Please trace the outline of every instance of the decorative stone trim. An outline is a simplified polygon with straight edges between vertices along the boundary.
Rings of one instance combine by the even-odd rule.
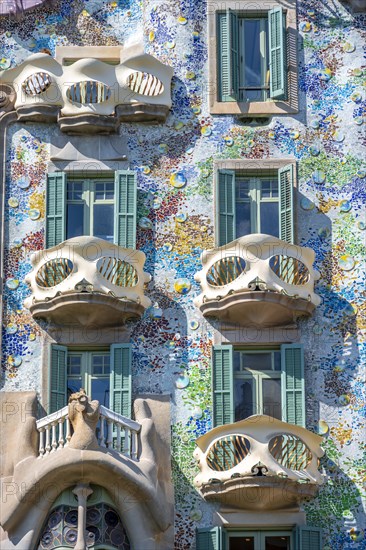
[[[263,327],[283,325],[294,322],[298,316],[309,316],[321,300],[314,292],[314,282],[321,276],[313,267],[315,255],[311,249],[292,245],[270,235],[252,234],[240,238],[223,246],[203,252],[201,257],[203,269],[195,274],[195,280],[201,284],[201,294],[195,298],[194,303],[206,317],[216,317],[222,320],[244,326],[254,325]]]
[[[73,134],[100,134],[116,133],[121,122],[140,122],[157,123],[164,122],[171,106],[171,81],[173,70],[139,48],[134,48],[120,51],[120,61],[117,65],[108,63],[108,58],[100,53],[100,59],[85,56],[91,48],[79,48],[75,61],[69,65],[62,65],[57,60],[44,53],[38,53],[31,56],[17,67],[3,71],[0,76],[0,85],[13,87],[15,97],[14,106],[20,120],[28,121],[57,122],[63,132]]]
[[[324,477],[318,470],[318,461],[325,453],[320,447],[323,438],[301,427],[289,424],[265,415],[255,415],[241,421],[215,428],[196,440],[197,447],[194,453],[201,472],[195,477],[195,484],[207,500],[214,500],[222,503],[251,511],[258,510],[281,510],[298,508],[300,501],[309,499],[317,493],[318,487],[324,483]]]

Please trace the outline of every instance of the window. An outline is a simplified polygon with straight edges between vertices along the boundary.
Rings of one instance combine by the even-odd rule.
[[[260,0],[255,4],[239,5],[233,0],[223,0],[216,10],[214,5],[208,7],[209,35],[211,39],[209,43],[209,74],[211,83],[209,100],[212,114],[263,115],[295,113],[298,109],[297,70],[296,23],[296,1],[292,0],[286,3],[286,10],[277,2],[272,2],[272,8],[268,10],[268,2]]]
[[[277,531],[266,531],[230,532],[230,531],[226,533],[228,550],[291,550],[294,548],[292,542],[292,533],[288,531],[281,532]]]
[[[80,350],[58,345],[51,345],[49,384],[50,391],[49,400],[49,412],[57,411],[67,405],[69,396],[73,393],[79,391],[81,387],[84,388],[89,398],[98,400],[101,405],[105,406],[126,417],[131,417],[131,376],[132,348],[130,344],[112,344],[109,349],[91,350]]]
[[[277,349],[271,349],[235,348],[231,345],[214,346],[212,357],[213,401],[213,425],[217,426],[234,422],[248,417],[254,414],[265,414],[292,424],[305,425],[304,368],[303,347],[299,344],[284,344]]]
[[[217,226],[217,241],[219,246],[226,244],[242,236],[255,233],[261,233],[271,235],[290,243],[294,242],[293,201],[294,173],[293,164],[288,164],[273,172],[266,170],[253,172],[227,169],[219,169],[216,183],[217,189],[216,193],[217,199],[216,204],[218,225]]]
[[[238,421],[254,414],[265,414],[273,417],[282,420],[281,391],[281,355],[280,350],[234,350],[233,356],[234,372],[234,420]]]
[[[86,393],[90,399],[98,400],[101,405],[109,408],[110,402],[110,351],[104,351],[82,352],[73,351],[69,351],[67,355],[67,389],[68,397],[73,393],[78,392],[80,388],[84,388]]]
[[[136,248],[136,178],[134,173],[129,171],[119,171],[114,174],[109,174],[88,178],[75,176],[71,177],[64,172],[59,172],[48,174],[46,200],[46,244],[47,248],[54,246],[67,239],[83,235],[91,235],[120,245],[125,248]]]
[[[68,180],[67,183],[66,218],[66,239],[83,235],[92,235],[108,241],[113,242],[114,238],[114,211],[115,187],[113,179],[81,180]]]
[[[224,13],[218,13],[218,29],[219,97],[220,101],[265,101],[270,98],[286,99],[286,88],[287,70],[285,40],[286,22],[282,7],[280,6],[258,16],[247,16],[229,9]]]
[[[322,530],[316,527],[304,526],[296,526],[292,529],[260,530],[252,530],[240,529],[232,530],[221,527],[205,528],[197,529],[196,536],[196,546],[197,550],[301,550],[322,550]]]

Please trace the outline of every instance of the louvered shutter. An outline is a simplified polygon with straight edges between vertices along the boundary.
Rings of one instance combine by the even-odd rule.
[[[223,535],[221,527],[216,527],[212,528],[201,528],[197,529],[196,534],[196,550],[224,550]]]
[[[286,58],[286,45],[285,38],[286,34],[283,11],[282,7],[278,6],[268,11],[268,18],[269,22],[268,26],[269,32],[269,49],[270,61],[269,65],[270,71],[270,97],[274,99],[285,99],[286,95],[286,86],[287,72],[286,67],[287,63]]]
[[[320,528],[307,526],[298,526],[296,529],[296,541],[297,543],[296,550],[322,550],[322,531]]]
[[[231,345],[222,345],[220,346],[214,346],[212,352],[212,376],[213,398],[213,427],[234,422],[233,384],[233,349]]]
[[[126,248],[136,249],[136,222],[137,200],[137,194],[136,177],[134,173],[130,171],[117,171],[115,175],[115,226],[114,235],[116,244]]]
[[[50,353],[49,366],[49,413],[54,412],[64,407],[68,404],[67,397],[67,347],[58,345],[51,345]]]
[[[305,404],[304,381],[304,357],[303,346],[300,344],[285,344],[281,346],[281,379],[282,401],[283,421],[296,425],[305,426]]]
[[[132,387],[131,380],[132,346],[129,344],[113,344],[110,349],[111,351],[111,362],[110,385],[110,407],[113,411],[129,418],[131,417],[131,391]]]
[[[218,80],[220,101],[234,101],[238,100],[239,75],[239,28],[238,17],[234,11],[229,9],[224,13],[218,14]]]
[[[289,243],[294,243],[294,227],[293,204],[293,190],[294,184],[293,169],[293,165],[291,164],[280,169],[278,173],[279,201],[279,238]]]
[[[45,240],[46,244],[46,248],[52,247],[66,240],[66,173],[62,172],[47,174],[46,203],[46,236]]]
[[[235,172],[231,170],[220,170],[218,173],[217,198],[217,212],[218,226],[217,237],[218,245],[221,246],[226,244],[232,241],[236,238],[235,231],[236,216],[235,215]]]

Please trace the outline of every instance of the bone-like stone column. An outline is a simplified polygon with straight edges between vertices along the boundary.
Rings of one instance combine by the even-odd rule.
[[[86,524],[87,497],[93,493],[93,491],[88,484],[83,483],[79,483],[72,492],[77,495],[78,501],[78,530],[77,541],[74,550],[87,550],[86,542],[85,538]]]

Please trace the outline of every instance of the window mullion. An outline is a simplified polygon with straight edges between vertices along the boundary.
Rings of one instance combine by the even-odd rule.
[[[85,206],[86,204],[84,219],[84,235],[93,235],[93,211],[94,195],[93,180],[84,180],[85,192]]]
[[[89,352],[83,352],[82,355],[81,367],[82,377],[83,383],[85,387],[85,391],[89,398],[91,398],[90,387],[90,375],[91,369],[90,371],[91,353]]]

